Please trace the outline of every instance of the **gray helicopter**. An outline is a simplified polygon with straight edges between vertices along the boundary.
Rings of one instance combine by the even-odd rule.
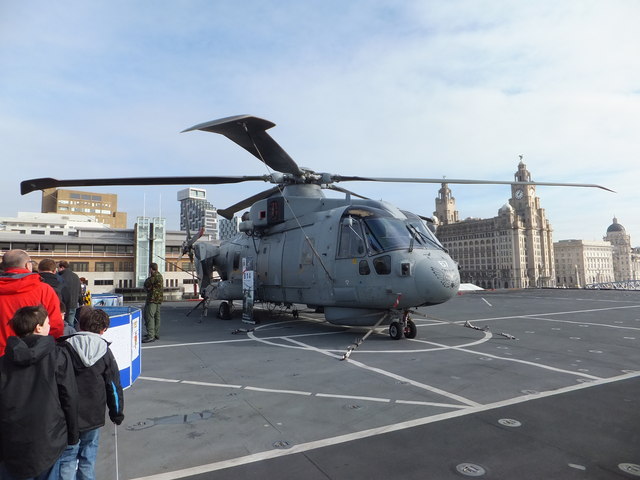
[[[247,290],[242,278],[247,269],[255,274],[251,291],[253,301],[289,306],[301,303],[324,312],[325,319],[332,324],[365,327],[389,324],[389,336],[394,339],[415,338],[418,329],[410,317],[413,308],[444,303],[457,294],[460,284],[458,266],[435,236],[431,219],[401,210],[386,202],[369,199],[337,186],[339,182],[352,181],[442,183],[443,179],[360,177],[315,172],[299,166],[266,131],[276,125],[272,122],[249,115],[238,115],[196,125],[183,131],[200,130],[224,135],[266,164],[273,173],[259,176],[149,177],[109,179],[61,180],[44,177],[21,182],[21,194],[45,188],[73,186],[226,184],[250,181],[270,182],[276,185],[217,213],[231,219],[235,213],[250,208],[242,217],[237,236],[218,245],[208,242],[197,242],[199,236],[188,237],[182,252],[194,255],[202,296],[221,301],[218,313],[221,318],[229,318],[234,300],[246,300]],[[570,186],[605,188],[598,185],[539,182],[518,182],[446,179],[451,184],[508,184]],[[327,198],[322,189],[330,189],[344,194],[344,198]],[[221,278],[212,282],[214,272]]]

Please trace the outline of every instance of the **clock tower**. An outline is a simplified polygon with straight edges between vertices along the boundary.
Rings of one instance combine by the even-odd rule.
[[[526,185],[512,184],[511,188],[512,192],[512,197],[510,201],[517,213],[525,213],[524,211],[535,203],[535,186],[531,185]],[[531,175],[522,160],[522,156],[521,154],[517,172],[514,174],[514,181],[519,182],[531,182]]]
[[[540,205],[540,200],[536,195],[535,185],[523,185],[517,184],[511,184],[512,196],[509,201],[519,221],[523,243],[523,249],[524,255],[521,270],[525,284],[530,287],[552,286],[554,277],[554,266],[552,232],[549,222],[546,217],[545,211]],[[521,157],[517,171],[514,176],[514,182],[531,182],[531,175]]]

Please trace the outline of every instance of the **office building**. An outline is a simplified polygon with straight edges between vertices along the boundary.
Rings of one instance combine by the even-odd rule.
[[[42,190],[42,205],[41,209],[42,213],[55,213],[65,215],[70,215],[95,216],[98,221],[112,228],[127,228],[127,213],[117,211],[117,194],[112,194],[94,193],[90,192],[73,190],[51,188]]]
[[[164,231],[164,219],[152,218],[140,218],[134,229],[111,229],[99,224],[77,227],[67,234],[58,235],[53,231],[44,234],[24,233],[12,231],[0,231],[0,256],[12,249],[21,249],[27,251],[33,260],[37,262],[45,258],[51,258],[56,261],[67,260],[72,270],[82,277],[87,278],[92,293],[121,293],[128,299],[144,300],[145,294],[141,292],[140,285],[148,275],[149,263],[153,262],[158,263],[165,282],[165,299],[179,300],[198,292],[193,263],[181,254],[184,231]]]
[[[76,232],[78,228],[102,228],[106,229],[111,227],[98,221],[95,216],[78,214],[74,215],[66,214],[23,212],[18,212],[17,217],[0,217],[0,231],[11,232],[22,234],[45,235],[72,235]]]
[[[191,187],[186,189],[180,190],[177,194],[177,198],[180,203],[180,229],[184,231],[189,230],[193,233],[197,232],[200,228],[204,227],[204,234],[211,239],[219,239],[218,222],[216,209],[206,198],[206,190]]]
[[[232,238],[237,235],[239,231],[240,217],[234,216],[230,220],[223,218],[219,218],[219,234],[220,240],[227,240]]]

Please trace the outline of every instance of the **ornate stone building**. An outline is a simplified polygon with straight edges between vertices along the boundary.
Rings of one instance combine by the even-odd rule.
[[[580,288],[588,284],[614,282],[613,247],[609,241],[590,241],[572,239],[554,242],[555,267],[557,287]]]
[[[555,286],[554,264],[552,230],[535,190],[535,186],[523,186],[515,183],[511,187],[511,198],[498,212],[498,216],[487,219],[473,219],[459,220],[454,198],[447,184],[443,183],[436,201],[436,210],[434,214],[438,222],[436,235],[460,266],[461,281],[478,285],[484,288],[508,288],[551,287]],[[531,176],[522,160],[514,177],[515,182],[531,181]]]
[[[606,234],[603,240],[610,242],[613,247],[613,265],[615,281],[621,281],[636,280],[640,279],[640,248],[632,248],[630,236],[626,232],[625,228],[618,222],[618,218],[614,217],[613,222],[607,229]]]

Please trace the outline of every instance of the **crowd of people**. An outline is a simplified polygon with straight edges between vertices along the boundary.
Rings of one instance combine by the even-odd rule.
[[[0,480],[45,480],[95,479],[95,468],[100,430],[105,423],[105,409],[112,422],[118,425],[124,420],[123,397],[118,365],[103,335],[109,327],[109,314],[86,303],[88,296],[86,285],[70,268],[66,260],[42,259],[34,272],[34,263],[26,251],[12,249],[4,254],[0,266]],[[159,330],[159,307],[153,339]]]

